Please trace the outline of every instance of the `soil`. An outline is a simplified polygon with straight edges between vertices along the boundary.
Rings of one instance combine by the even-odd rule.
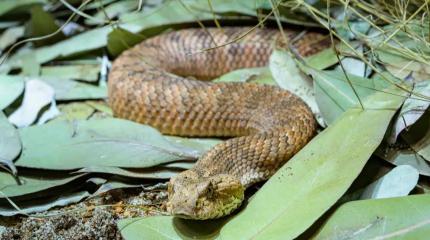
[[[163,190],[142,191],[142,189],[119,189],[98,196],[70,206],[54,209],[37,215],[42,217],[23,216],[4,218],[0,218],[0,239],[5,240],[13,239],[20,240],[34,239],[53,240],[67,240],[71,239],[75,240],[108,239],[123,239],[116,224],[118,220],[133,217],[158,215],[165,214],[165,204],[167,197],[167,192]]]

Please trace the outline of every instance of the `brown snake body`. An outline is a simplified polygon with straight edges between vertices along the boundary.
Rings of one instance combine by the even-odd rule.
[[[316,126],[312,113],[304,102],[293,94],[277,87],[247,83],[216,83],[197,81],[186,77],[192,76],[198,79],[211,79],[238,68],[260,67],[266,65],[273,48],[274,41],[279,40],[279,31],[271,30],[257,29],[239,41],[218,49],[197,53],[196,51],[228,42],[244,30],[240,28],[225,28],[221,29],[190,29],[163,34],[147,40],[124,52],[114,62],[109,78],[109,100],[115,116],[150,125],[158,129],[165,134],[184,136],[205,136],[234,137],[217,145],[198,160],[192,169],[183,172],[171,179],[168,188],[169,200],[167,204],[168,211],[178,217],[197,219],[217,218],[230,213],[240,205],[244,197],[244,190],[254,183],[267,179],[310,140],[314,134]],[[318,51],[316,47],[305,43],[322,35],[316,34],[309,34],[295,44],[299,52],[305,55]],[[296,32],[287,32],[290,38]]]

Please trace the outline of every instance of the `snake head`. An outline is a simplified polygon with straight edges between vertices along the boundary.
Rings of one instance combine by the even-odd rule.
[[[244,187],[238,179],[231,175],[223,174],[207,177],[199,177],[196,173],[191,170],[187,170],[172,178],[171,179],[168,185],[168,197],[167,210],[174,216],[182,218],[202,220],[218,218],[227,215],[240,206],[244,198]]]

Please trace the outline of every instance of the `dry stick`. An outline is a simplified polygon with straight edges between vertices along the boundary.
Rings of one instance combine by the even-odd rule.
[[[428,64],[428,61],[422,56],[417,54],[395,38],[391,40],[401,47],[399,48],[395,47],[391,45],[385,45],[388,47],[400,52],[400,53],[406,57],[411,58],[419,62],[426,64]],[[340,0],[341,3],[350,8],[348,9],[354,12],[353,13],[357,15],[368,23],[373,27],[379,31],[385,36],[387,36],[385,31],[367,18],[365,17],[353,7],[349,6],[349,2],[346,2],[342,0]],[[430,45],[426,41],[422,39],[418,36],[416,36],[410,33],[409,33],[406,28],[404,31],[407,35],[413,39],[420,41],[423,41],[426,45]],[[367,42],[368,41],[367,39],[363,39],[361,36],[359,40]],[[388,23],[393,24],[395,23],[393,23],[387,20]],[[353,30],[349,27],[351,31]],[[424,53],[421,55],[425,55]],[[370,45],[372,44],[367,44]]]
[[[208,2],[208,3],[210,10],[213,14],[214,22],[217,28],[220,29],[221,29],[221,26],[216,17],[216,14],[214,10],[213,11],[213,7],[211,3],[211,0],[207,0]]]
[[[408,53],[402,52],[402,54],[409,55],[406,57],[415,58],[413,59],[420,58],[420,60],[417,60],[423,63],[427,63],[427,61],[425,58],[424,60],[422,56],[416,54],[413,51],[406,47],[400,42],[396,39],[395,38],[391,40],[403,48],[394,48],[394,49],[399,51],[403,50],[407,52]],[[349,11],[350,10],[355,14],[368,23],[373,27],[379,31],[385,36],[386,36],[386,32],[381,28],[371,21],[365,17],[353,7],[349,7]],[[361,4],[357,3],[356,4],[356,5],[369,13],[373,14],[379,18],[381,18],[382,14],[376,14],[369,9],[365,9]],[[405,31],[405,33],[407,33],[409,37],[416,40],[423,41],[423,40],[416,36]],[[381,19],[383,20],[387,23],[392,24],[394,24],[393,21],[386,19]],[[340,0],[340,1],[344,6],[348,5],[348,2],[344,1],[345,0]],[[387,46],[392,47],[391,45],[387,45]],[[429,44],[424,41],[427,45]]]
[[[350,6],[350,10],[351,10],[362,19],[369,23],[373,27],[381,32],[386,36],[385,31],[366,18],[354,8]],[[365,7],[358,3],[356,3],[356,5],[365,11],[374,15],[381,19],[387,23],[391,24],[395,24],[394,22],[388,19],[385,19],[381,16],[383,16],[381,12],[378,12],[381,14],[375,14],[375,13],[371,11],[374,9],[369,9]],[[395,38],[391,40],[393,41],[401,47],[403,47],[404,48],[402,49],[410,53],[411,55],[407,57],[415,58],[422,58],[422,56],[416,54],[408,48],[404,46],[404,45]],[[408,35],[410,37],[414,39],[422,41],[422,40],[411,34],[405,31]],[[347,4],[344,0],[340,0],[341,3],[345,5]],[[425,58],[420,62],[426,63],[426,62]],[[394,49],[400,51],[400,49],[396,48]],[[428,45],[427,42],[426,45]],[[405,54],[407,53],[402,53]]]
[[[59,0],[62,4],[73,12],[76,13],[76,14],[88,19],[91,19],[95,21],[99,21],[99,19],[95,18],[94,17],[87,14],[81,11],[79,10],[81,9],[77,9],[68,3],[67,1],[63,0]]]
[[[303,64],[306,64],[294,47],[293,44],[306,34],[306,31],[303,31],[300,33],[290,41],[289,40],[288,49],[295,57],[295,59],[296,59]],[[361,85],[362,84],[355,84],[351,82],[348,82],[351,84],[360,87],[368,89],[377,91],[378,92],[382,92],[390,95],[403,97],[403,95],[398,94],[376,89]],[[332,41],[332,45],[335,49],[335,53],[338,54],[337,49],[333,46],[334,44],[333,39],[331,39]],[[422,98],[415,98],[410,96],[411,99],[420,100],[422,100]],[[338,60],[340,62],[339,56],[337,54]],[[360,99],[358,97],[358,99],[360,102],[361,103]],[[274,12],[275,14],[276,17],[276,12]],[[353,88],[352,86],[353,90],[356,90]]]
[[[100,4],[100,8],[102,12],[105,17],[106,18],[104,19],[108,19],[107,23],[112,23],[112,21],[105,10],[104,6],[101,1],[102,0],[98,0],[98,1]],[[113,22],[114,25],[116,25],[116,22]],[[106,22],[105,20],[103,21]],[[96,21],[98,21],[97,19]]]
[[[7,172],[12,175],[15,180],[16,181],[18,185],[22,185],[22,183],[20,180],[18,174],[17,176],[17,171],[16,167],[11,160],[10,160],[0,157],[0,168],[4,169]]]
[[[386,44],[398,31],[408,23],[429,3],[429,0],[426,0],[424,4],[408,18],[406,21],[402,22],[401,26],[394,31],[390,36],[383,41],[380,45]]]
[[[422,58],[421,55],[416,55],[413,51],[406,47],[396,39],[392,39],[394,41],[402,47],[412,55],[406,56],[409,57],[414,58],[415,60],[423,63],[428,64],[428,61],[424,60],[426,59],[421,59],[419,60],[415,58],[416,56],[420,58]],[[348,5],[351,10],[360,17],[369,23],[373,26],[374,26],[386,36],[385,31],[382,30],[382,29],[375,25],[370,21],[359,13],[356,9],[353,8]],[[407,35],[411,37],[411,38],[422,41],[419,37],[418,39],[417,37],[410,34]],[[341,1],[342,3],[347,6],[347,3],[342,0]],[[396,29],[396,33],[397,32],[399,31],[401,27],[400,27]],[[394,36],[395,33],[394,32],[391,36],[391,39],[393,35]],[[385,46],[391,47],[391,45],[387,45]],[[408,23],[410,20],[412,19],[408,19]],[[407,33],[407,32],[405,28],[405,33]],[[407,53],[403,53],[403,54],[407,55]],[[420,96],[423,97],[428,97],[426,96]],[[414,13],[417,14],[415,13],[420,12],[418,11]],[[413,92],[409,93],[412,94]],[[403,25],[406,26],[406,24]],[[396,49],[398,48],[393,48]]]
[[[273,10],[269,13],[260,21],[256,25],[252,27],[248,30],[241,34],[237,37],[233,39],[232,40],[222,44],[215,47],[205,48],[200,50],[194,53],[199,53],[207,51],[212,50],[219,48],[224,47],[231,44],[236,42],[242,39],[247,35],[252,32],[259,27],[266,21],[268,20],[270,16],[274,14],[274,12]],[[276,9],[279,7],[280,1],[276,7]],[[192,52],[191,54],[193,54]]]
[[[202,29],[210,36],[211,40],[215,46],[216,48],[217,46],[217,44],[214,38],[207,28],[204,25],[198,18],[194,15],[195,20]],[[193,12],[186,5],[182,0],[179,0],[180,3],[184,8],[187,11],[191,14],[193,14]],[[214,17],[215,20],[215,14],[213,11]]]
[[[427,2],[426,6],[427,12],[427,16],[429,29],[429,33],[428,38],[429,38],[428,40],[430,43],[430,12],[429,5]]]
[[[291,40],[288,45],[289,49],[289,50],[293,55],[294,59],[299,62],[299,63],[304,65],[307,67],[309,67],[297,51],[294,47],[293,44],[306,34],[306,31],[303,31]],[[394,96],[403,97],[403,95],[386,91],[373,88],[363,85],[355,83],[352,83],[354,86],[363,88],[376,91],[377,92],[381,92],[390,95]],[[425,101],[425,99],[413,97],[411,96],[408,98],[416,100],[421,100]],[[312,68],[312,72],[315,72],[313,70]]]
[[[289,42],[288,41],[288,39],[283,29],[282,24],[280,20],[279,8],[275,8],[274,0],[270,0],[270,5],[271,3],[272,10],[274,13],[275,18],[279,29],[282,37],[285,43]],[[279,0],[280,3],[283,0]]]
[[[138,0],[138,6],[136,10],[137,12],[141,11],[142,7],[144,3],[143,0]]]
[[[340,66],[347,80],[347,81],[354,93],[354,94],[358,100],[362,110],[364,110],[364,107],[362,102],[350,79],[349,78],[348,73],[347,73],[339,56],[339,53],[334,43],[333,33],[332,33],[331,29],[329,29],[329,31],[331,43],[333,50],[334,51]],[[329,16],[330,2],[330,0],[328,0],[327,3],[327,16]],[[328,23],[328,27],[330,28],[330,21],[330,17],[327,19]]]
[[[20,208],[7,196],[0,190],[0,195],[1,195],[11,204],[13,208],[19,212],[19,213],[28,217],[29,217],[29,215],[23,212],[21,208]]]

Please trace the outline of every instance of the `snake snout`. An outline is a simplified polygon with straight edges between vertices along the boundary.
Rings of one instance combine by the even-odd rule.
[[[223,174],[207,177],[202,177],[196,176],[190,171],[186,171],[171,179],[168,189],[169,196],[169,200],[167,204],[167,210],[174,216],[182,218],[197,219],[203,220],[217,218],[224,216],[230,213],[235,209],[240,206],[244,196],[244,187],[236,177],[227,174]]]

